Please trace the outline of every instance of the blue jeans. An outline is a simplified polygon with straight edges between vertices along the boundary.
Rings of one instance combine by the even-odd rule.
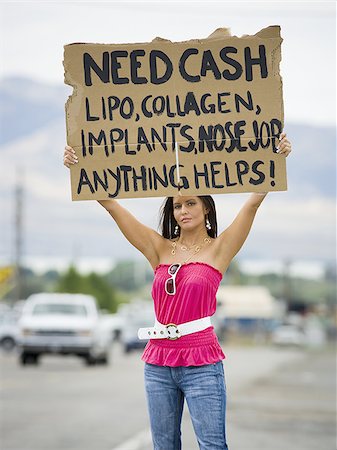
[[[185,397],[187,403],[200,450],[227,450],[225,427],[226,395],[226,390],[224,372],[222,361],[214,364],[200,366],[176,367],[158,366],[146,363],[144,368],[145,384],[154,450],[181,450],[181,422]]]

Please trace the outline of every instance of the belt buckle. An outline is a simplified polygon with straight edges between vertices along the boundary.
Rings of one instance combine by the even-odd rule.
[[[178,329],[178,325],[177,325],[173,323],[168,323],[170,324],[165,325],[165,329],[166,328],[169,335],[167,338],[169,340],[176,340],[180,338],[181,336]],[[168,329],[171,328],[171,330]]]

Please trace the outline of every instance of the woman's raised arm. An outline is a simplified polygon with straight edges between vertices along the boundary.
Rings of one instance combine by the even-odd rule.
[[[224,263],[230,264],[230,262],[239,251],[247,238],[255,217],[257,210],[268,193],[252,193],[243,206],[230,226],[221,233],[218,238],[219,246],[219,259]],[[287,157],[291,151],[291,145],[284,132],[280,136],[280,140],[278,148],[278,153],[283,154]]]
[[[219,247],[219,259],[229,264],[231,261],[239,251],[247,238],[255,217],[257,211],[260,205],[267,194],[268,193],[252,193],[239,212],[232,223],[218,236]]]
[[[128,241],[144,255],[148,260],[154,269],[159,263],[159,253],[161,245],[163,245],[165,239],[158,233],[154,230],[146,226],[137,220],[127,209],[120,205],[118,201],[113,199],[103,200],[98,201],[112,217],[121,231]],[[77,163],[77,159],[75,151],[70,147],[66,145],[64,153],[64,165],[69,168],[72,165]]]
[[[159,254],[161,245],[164,243],[164,238],[154,230],[146,226],[137,220],[127,209],[120,205],[118,201],[113,199],[111,200],[106,200],[98,201],[112,217],[121,231],[128,241],[144,255],[148,260],[154,269],[159,263]]]

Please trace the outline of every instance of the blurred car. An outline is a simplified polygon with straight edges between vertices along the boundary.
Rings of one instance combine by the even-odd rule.
[[[306,344],[306,338],[305,334],[298,326],[290,324],[279,325],[272,333],[271,338],[272,343],[276,345],[283,346],[302,346]]]
[[[125,353],[128,353],[135,349],[140,349],[144,348],[148,341],[146,340],[140,340],[138,337],[138,329],[144,327],[152,327],[155,321],[155,317],[152,302],[142,301],[135,301],[127,305],[124,305],[124,309],[120,313],[124,320],[120,336],[120,341]]]
[[[111,339],[113,341],[118,341],[120,338],[121,333],[125,323],[125,318],[118,314],[103,313],[102,318],[102,322],[104,326],[108,328],[108,332],[110,333]]]
[[[83,358],[88,365],[93,365],[97,363],[107,364],[112,335],[102,321],[94,297],[80,294],[63,294],[41,293],[31,295],[25,302],[19,322],[19,360],[21,365],[32,364],[37,364],[40,356],[44,354],[75,355]]]
[[[18,339],[18,315],[12,311],[7,311],[0,314],[0,346],[3,350],[8,352],[13,350],[16,347]]]

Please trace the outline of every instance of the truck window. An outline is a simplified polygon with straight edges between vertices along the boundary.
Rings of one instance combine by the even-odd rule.
[[[47,315],[53,314],[57,315],[58,314],[73,316],[87,316],[88,314],[87,310],[85,306],[80,304],[57,304],[45,303],[41,303],[34,306],[32,312],[33,315],[42,315],[49,314]]]

